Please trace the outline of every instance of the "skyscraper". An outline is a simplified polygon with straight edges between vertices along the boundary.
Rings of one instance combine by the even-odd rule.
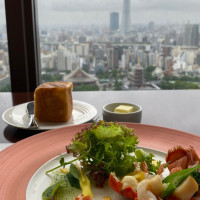
[[[183,45],[188,46],[199,46],[199,28],[198,24],[186,24],[184,30],[184,32]]]
[[[148,28],[150,32],[153,32],[154,30],[155,25],[153,21],[150,21],[148,25]]]
[[[130,30],[131,21],[130,17],[131,19],[130,14],[130,0],[123,0],[123,7],[122,22],[122,31],[126,33]]]
[[[115,31],[119,29],[119,14],[117,12],[113,12],[111,13],[110,14],[110,31]]]

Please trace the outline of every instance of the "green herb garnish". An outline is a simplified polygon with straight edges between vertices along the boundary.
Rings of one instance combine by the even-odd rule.
[[[66,146],[67,153],[71,153],[77,158],[69,162],[60,161],[60,165],[55,168],[50,170],[45,173],[47,173],[65,165],[70,164],[78,159],[81,163],[82,171],[93,179],[97,186],[103,186],[108,177],[111,172],[116,172],[117,176],[121,177],[133,171],[135,167],[133,163],[135,159],[134,156],[130,156],[130,153],[134,152],[135,148],[139,141],[135,134],[133,129],[128,128],[124,125],[112,122],[107,123],[103,120],[93,124],[89,127],[76,134],[75,138],[70,145]]]
[[[59,181],[53,185],[47,188],[42,194],[42,199],[45,200],[53,200],[54,198],[54,196],[57,190],[63,181],[64,180],[61,180]]]

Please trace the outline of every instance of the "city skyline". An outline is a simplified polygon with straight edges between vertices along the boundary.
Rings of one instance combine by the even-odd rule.
[[[69,0],[44,0],[42,1],[38,1],[39,24],[43,26],[66,25],[75,25],[80,24],[85,25],[89,24],[108,25],[109,27],[109,16],[110,12],[118,12],[120,24],[122,20],[122,12],[123,0],[109,0],[111,1],[101,0],[102,1],[93,0],[90,4],[86,3],[86,0],[79,0],[75,1]],[[150,2],[146,0],[131,0],[131,20],[132,24],[146,24],[150,21],[160,24],[169,23],[173,24],[180,23],[185,24],[188,20],[191,23],[200,23],[200,14],[198,9],[200,6],[200,1],[196,0],[189,1],[185,0],[182,1],[178,0],[153,0]],[[0,16],[1,20],[0,25],[5,24],[5,15],[4,4],[3,0],[0,0]],[[164,18],[160,16],[165,16]]]

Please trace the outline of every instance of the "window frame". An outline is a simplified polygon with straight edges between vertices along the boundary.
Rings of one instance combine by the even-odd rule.
[[[5,5],[7,29],[8,46],[9,62],[10,68],[11,90],[13,92],[33,92],[37,86],[41,83],[40,62],[39,34],[38,24],[37,9],[37,0],[5,0]]]

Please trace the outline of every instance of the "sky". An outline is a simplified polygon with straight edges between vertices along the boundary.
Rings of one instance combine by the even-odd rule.
[[[81,24],[85,25],[90,24],[109,25],[109,16],[110,12],[118,12],[120,17],[120,25],[122,20],[122,10],[123,0],[38,0],[39,25],[59,25],[63,26],[68,25],[77,25]],[[200,23],[200,14],[199,10],[200,6],[200,0],[131,0],[131,24],[148,24],[149,20],[159,24],[173,23],[179,23],[183,24],[188,22],[193,23]],[[5,19],[4,0],[0,0],[0,24],[5,23]]]

